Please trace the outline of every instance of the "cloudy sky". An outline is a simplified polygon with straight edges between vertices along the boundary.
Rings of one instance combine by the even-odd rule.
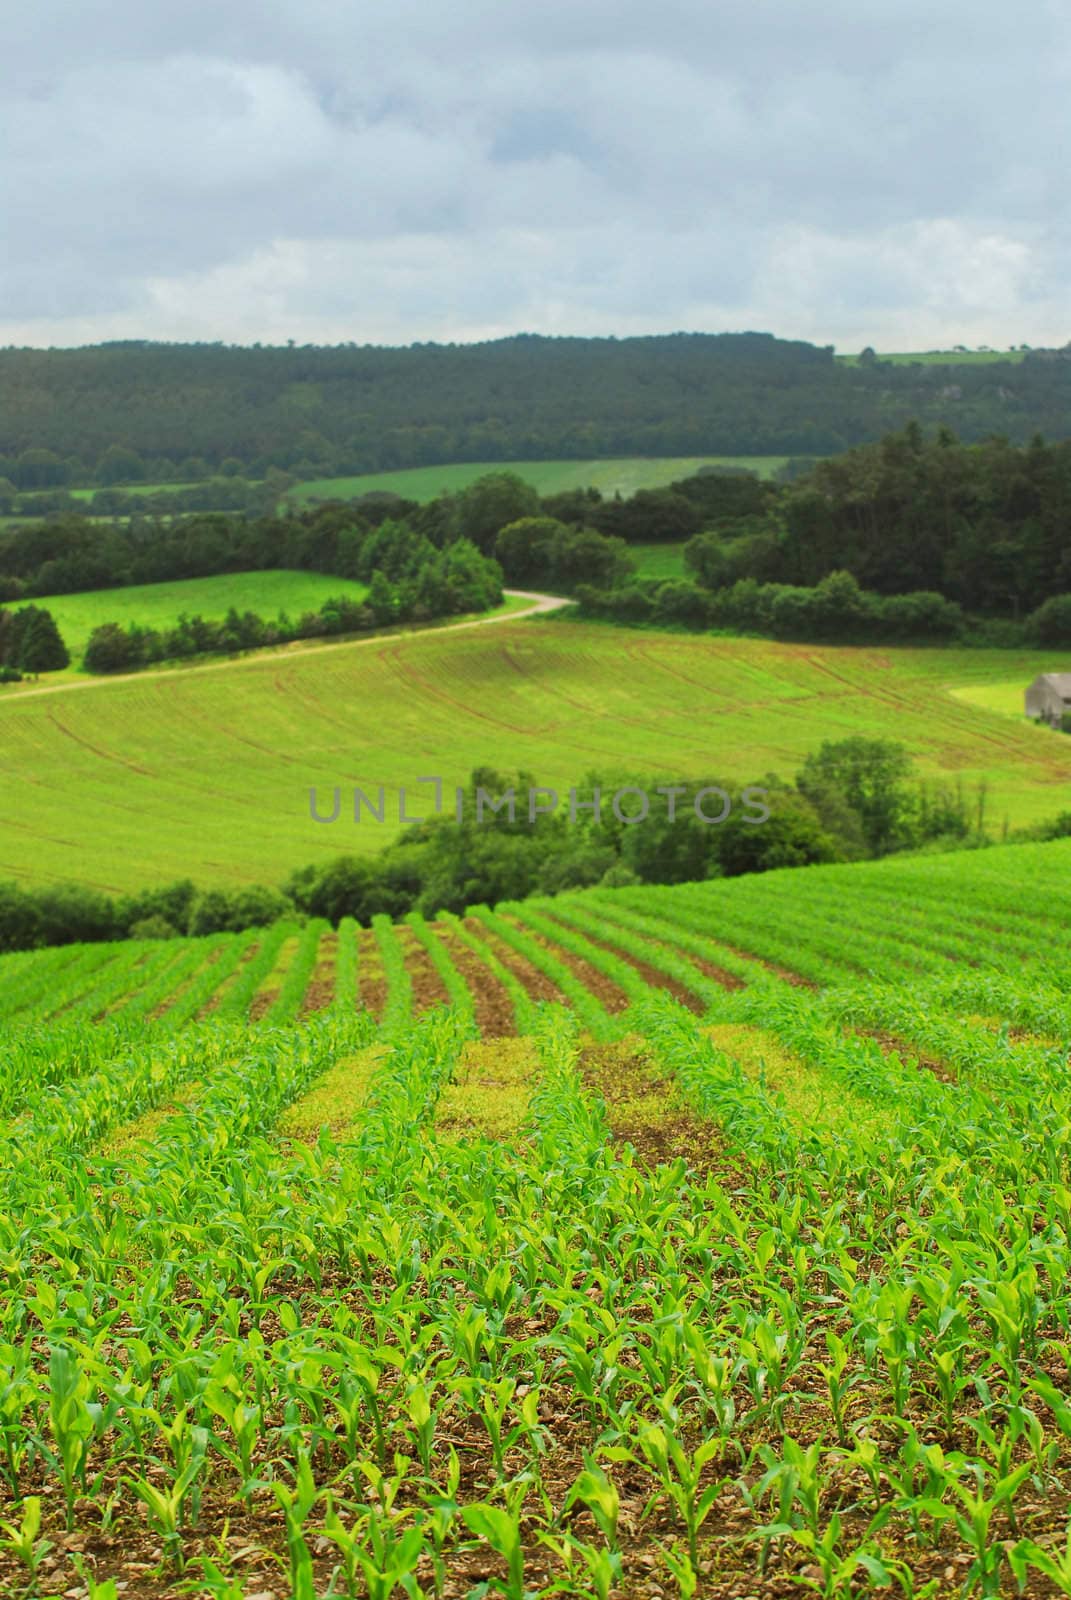
[[[848,349],[1063,343],[1071,336],[1071,219],[1067,127],[1071,90],[1071,13],[1065,0],[1034,0],[1021,14],[999,0],[637,0],[349,0],[36,0],[9,11],[0,66],[0,344],[71,344],[125,338],[397,343],[480,339],[517,331],[599,333],[760,329]]]

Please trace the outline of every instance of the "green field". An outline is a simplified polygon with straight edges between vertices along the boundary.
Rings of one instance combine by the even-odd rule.
[[[205,482],[214,481],[229,483],[233,481],[229,479],[203,480],[201,482],[139,483],[108,486],[117,488],[121,493],[140,494],[168,493],[181,492],[187,489],[202,487]],[[89,501],[97,492],[101,485],[89,486],[91,487],[72,488],[67,491],[72,497]]]
[[[608,625],[539,626],[508,621],[452,633],[429,632],[257,657],[119,682],[95,681],[0,695],[0,734],[8,793],[16,799],[0,819],[0,875],[29,883],[73,878],[115,891],[190,876],[200,883],[278,882],[296,866],[345,852],[376,851],[397,829],[397,791],[425,775],[461,784],[476,766],[523,769],[564,792],[593,767],[683,777],[711,774],[758,782],[770,770],[789,778],[823,740],[859,734],[902,740],[928,778],[988,780],[990,823],[1031,823],[1069,807],[1071,739],[966,702],[957,695],[1071,665],[1050,654],[955,649],[873,650],[618,629]],[[389,798],[388,823],[319,825],[310,819],[308,794],[313,785],[329,804],[331,790],[383,785]]]
[[[996,363],[1021,363],[1026,355],[1021,350],[1001,351],[968,351],[943,351],[878,353],[878,360],[896,365],[907,365],[914,364],[950,366],[959,365],[984,365]],[[858,354],[838,354],[835,359],[842,364],[852,366],[860,364]]]
[[[434,921],[310,923],[190,940],[71,947],[0,958],[0,1371],[2,1398],[0,1589],[7,1596],[141,1600],[355,1600],[469,1596],[744,1600],[1058,1596],[1071,1501],[1071,1423],[1067,1409],[1071,1005],[1062,955],[1071,914],[1071,841],[688,885],[587,891]]]
[[[683,558],[683,544],[656,543],[652,544],[629,544],[628,553],[634,562],[638,577],[664,580],[690,577]]]
[[[250,610],[269,620],[285,610],[292,619],[319,608],[327,599],[341,594],[360,599],[367,593],[367,586],[331,576],[301,571],[275,570],[243,573],[46,597],[34,602],[52,611],[74,661],[80,661],[92,630],[105,623],[115,622],[127,627],[133,624],[160,630],[174,626],[182,614],[213,620],[221,620],[232,607],[243,613]]]
[[[619,493],[625,498],[641,488],[658,488],[688,476],[709,465],[747,468],[765,479],[773,476],[789,458],[782,456],[738,457],[709,456],[686,458],[632,458],[579,461],[513,461],[452,464],[303,482],[290,491],[287,498],[300,505],[315,500],[353,498],[372,491],[387,491],[424,503],[444,492],[456,493],[490,472],[513,472],[532,485],[543,496],[579,488],[596,487],[607,498]]]

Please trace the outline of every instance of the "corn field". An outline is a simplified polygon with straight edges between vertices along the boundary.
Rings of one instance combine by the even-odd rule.
[[[592,890],[427,921],[287,925],[235,935],[34,952],[0,959],[0,1271],[0,1593],[116,1600],[189,1595],[231,1600],[484,1596],[691,1597],[1071,1595],[1071,995],[1065,964],[1071,849],[1052,844],[667,888]]]

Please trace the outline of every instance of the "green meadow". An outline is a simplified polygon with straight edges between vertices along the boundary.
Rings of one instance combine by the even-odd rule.
[[[334,577],[301,571],[276,570],[230,574],[150,585],[125,587],[43,598],[34,602],[51,610],[75,663],[80,661],[93,629],[107,622],[162,630],[175,626],[181,615],[199,615],[208,620],[221,620],[232,607],[241,613],[251,611],[271,620],[284,610],[293,618],[319,608],[327,598],[343,594],[360,599],[368,591],[365,585]]]
[[[1071,657],[1025,652],[943,649],[862,649],[588,626],[552,627],[509,621],[457,631],[388,636],[308,650],[273,652],[118,682],[86,681],[0,694],[0,738],[9,800],[0,817],[0,877],[31,883],[75,878],[112,891],[189,876],[204,885],[280,881],[293,867],[346,852],[374,852],[398,832],[398,790],[407,787],[409,814],[424,815],[432,792],[418,780],[438,776],[449,791],[479,765],[525,770],[563,794],[593,769],[647,773],[658,779],[707,775],[760,782],[769,771],[790,777],[822,741],[857,734],[903,741],[928,779],[988,785],[988,821],[993,830],[1053,816],[1071,804],[1071,740],[980,702],[992,690],[1029,683],[1040,670],[1071,669]],[[388,804],[385,823],[352,822],[352,789],[358,785],[372,796],[383,784]],[[343,791],[342,821],[323,825],[310,819],[309,788],[329,813],[335,785]]]
[[[786,456],[729,457],[707,456],[683,458],[632,458],[585,460],[476,462],[423,467],[349,477],[326,478],[302,482],[289,492],[288,498],[300,505],[315,500],[354,498],[369,492],[391,492],[424,504],[444,492],[457,493],[488,473],[508,471],[517,474],[544,496],[579,488],[594,487],[610,498],[619,492],[625,498],[639,489],[660,487],[696,473],[704,466],[742,467],[768,479],[788,461]]]
[[[651,544],[634,544],[629,546],[629,554],[633,560],[638,577],[661,580],[682,579],[690,576],[683,557],[683,543],[655,543]]]
[[[114,486],[122,493],[139,494],[149,494],[169,492],[175,493],[202,486],[202,484],[191,482],[168,482],[166,483],[132,483]],[[101,485],[87,487],[73,488],[67,490],[74,499],[91,500]],[[227,479],[214,480],[228,484],[233,480]]]

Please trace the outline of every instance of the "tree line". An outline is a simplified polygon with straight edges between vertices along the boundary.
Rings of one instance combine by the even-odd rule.
[[[460,812],[412,825],[375,857],[346,854],[293,872],[281,886],[200,890],[189,880],[116,898],[75,884],[31,889],[0,882],[0,951],[100,940],[194,936],[267,925],[281,917],[355,918],[366,926],[377,913],[399,918],[415,909],[425,915],[599,885],[672,884],[821,863],[861,860],[909,850],[981,847],[988,842],[985,786],[968,795],[960,785],[928,785],[918,779],[902,744],[857,737],[824,744],[808,757],[793,781],[763,777],[765,820],[756,823],[741,799],[747,786],[712,777],[668,784],[677,796],[672,813],[667,806],[630,823],[606,802],[570,817],[564,809],[534,817],[478,805],[478,791],[498,800],[534,786],[531,773],[472,772]],[[629,788],[652,791],[651,775],[590,771],[577,790],[584,800]],[[1049,822],[1004,838],[1038,839],[1071,836],[1071,812]],[[694,803],[699,794],[718,790],[730,801],[720,822]]]
[[[1021,361],[980,365],[894,364],[874,359],[853,367],[835,361],[833,349],[761,334],[677,334],[635,338],[554,338],[526,335],[468,345],[248,347],[127,341],[74,350],[0,350],[0,475],[21,491],[52,490],[73,484],[195,481],[199,472],[263,478],[272,469],[310,478],[446,463],[642,455],[831,455],[905,425],[913,416],[926,425],[948,423],[969,441],[999,433],[1024,443],[1036,430],[1053,437],[1064,432],[1071,398],[1071,350],[1033,351]]]

